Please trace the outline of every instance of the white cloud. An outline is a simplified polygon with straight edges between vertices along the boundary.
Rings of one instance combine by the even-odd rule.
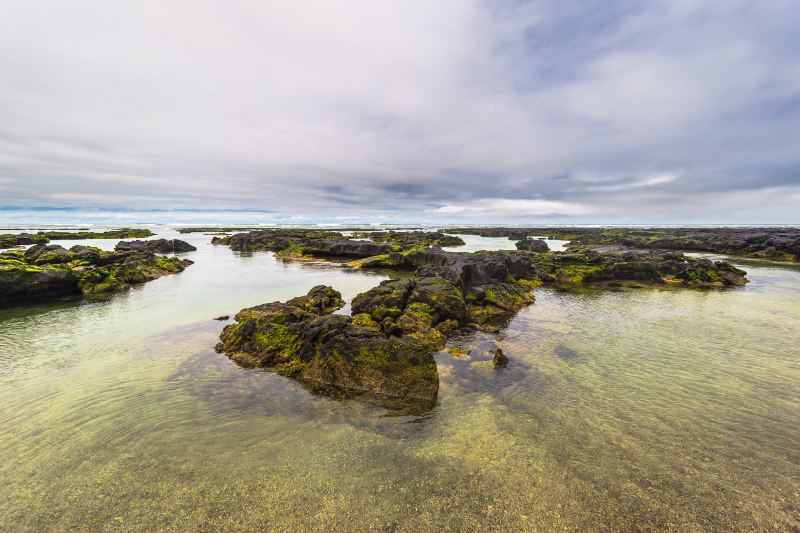
[[[538,2],[447,0],[421,4],[398,0],[300,0],[292,2],[177,0],[168,3],[146,0],[124,5],[100,0],[6,2],[0,22],[0,154],[1,205],[41,205],[123,207],[133,201],[145,208],[258,208],[316,217],[438,214],[478,212],[497,198],[523,202],[519,216],[669,216],[680,211],[680,200],[668,194],[677,181],[687,194],[756,190],[800,182],[800,162],[795,139],[800,138],[800,13],[794,0],[754,3],[742,0],[607,2],[589,16],[585,6],[545,0]],[[771,210],[791,214],[796,208],[777,197]],[[748,207],[756,217],[760,206]]]
[[[589,206],[567,202],[531,199],[487,198],[464,203],[450,203],[431,211],[438,215],[451,215],[477,217],[514,218],[526,218],[545,217],[558,215],[563,216],[574,216],[594,214],[599,211]]]

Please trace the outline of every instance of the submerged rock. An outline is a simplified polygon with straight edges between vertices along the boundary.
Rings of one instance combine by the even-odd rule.
[[[501,348],[497,347],[489,351],[493,357],[492,361],[495,367],[505,367],[508,363],[508,359],[503,352]]]
[[[87,246],[74,246],[68,250],[58,245],[38,244],[25,251],[11,251],[0,254],[0,306],[17,305],[37,300],[49,299],[70,295],[90,295],[125,290],[136,284],[147,282],[168,274],[180,272],[193,263],[189,260],[156,256],[149,252],[124,251],[110,252]]]
[[[438,392],[438,376],[433,354],[444,343],[434,334],[433,340],[424,334],[401,333],[397,335],[364,325],[350,316],[330,314],[345,304],[339,292],[325,286],[316,286],[307,295],[284,302],[274,302],[242,310],[235,317],[236,323],[225,327],[215,348],[242,366],[267,368],[298,380],[313,390],[333,395],[356,396],[368,398],[393,409],[424,410],[434,406]]]
[[[115,250],[124,251],[147,251],[155,253],[179,253],[183,252],[196,251],[196,247],[184,241],[177,239],[159,239],[155,240],[147,240],[121,241],[115,246]]]

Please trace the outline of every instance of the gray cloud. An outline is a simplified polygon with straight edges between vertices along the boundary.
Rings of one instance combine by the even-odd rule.
[[[800,183],[800,36],[800,12],[795,1],[694,0],[585,2],[444,0],[426,4],[391,0],[260,2],[253,0],[113,3],[96,0],[4,2],[0,32],[0,205],[162,209],[255,209],[274,212],[276,217],[304,216],[308,220],[467,220],[655,222],[799,222],[796,208]]]

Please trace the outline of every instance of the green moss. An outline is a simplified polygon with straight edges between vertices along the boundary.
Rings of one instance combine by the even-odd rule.
[[[462,347],[453,346],[455,347],[448,348],[447,351],[450,354],[456,357],[459,357],[465,355],[469,355],[471,351],[472,350],[461,348]]]
[[[277,357],[284,359],[288,359],[295,355],[298,348],[298,335],[290,331],[286,325],[278,323],[271,323],[266,327],[260,328],[253,335],[252,339],[254,343],[260,351],[273,354]]]
[[[298,359],[291,359],[291,360],[275,365],[274,369],[278,374],[289,377],[296,377],[307,369],[307,364]]]
[[[352,316],[352,323],[357,326],[366,328],[371,329],[375,331],[381,331],[381,327],[379,323],[373,320],[371,316],[367,313],[360,313]]]

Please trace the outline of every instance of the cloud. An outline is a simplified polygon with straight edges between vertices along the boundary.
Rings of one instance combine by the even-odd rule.
[[[775,217],[797,219],[790,195],[769,195],[769,207],[749,200],[778,187],[793,191],[800,186],[800,35],[800,13],[794,0],[598,1],[443,0],[422,5],[399,0],[298,1],[288,2],[177,0],[168,3],[145,0],[126,6],[99,0],[31,0],[5,5],[0,27],[0,206],[128,207],[168,209],[259,209],[329,221],[341,216],[372,220],[478,216],[561,217],[564,221],[680,220],[688,197],[709,199],[733,215],[757,221]],[[491,207],[508,200],[506,211]]]
[[[452,215],[484,218],[489,217],[505,219],[512,218],[530,219],[540,217],[588,215],[599,212],[597,208],[579,204],[559,201],[498,198],[487,198],[459,204],[447,204],[431,211],[435,215]]]

